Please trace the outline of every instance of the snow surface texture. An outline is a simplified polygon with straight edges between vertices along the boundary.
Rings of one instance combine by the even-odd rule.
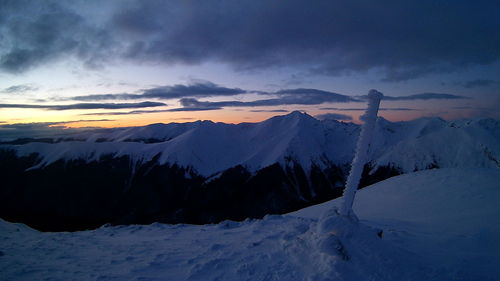
[[[368,106],[365,113],[362,118],[364,122],[362,126],[359,138],[357,143],[355,155],[351,165],[350,173],[349,173],[343,195],[343,205],[341,206],[340,213],[344,216],[349,216],[352,211],[352,206],[354,199],[361,177],[364,166],[368,161],[368,148],[371,141],[377,117],[377,115],[381,99],[383,98],[383,94],[375,90],[370,90],[368,94]]]
[[[51,233],[41,233],[20,224],[13,224],[0,220],[0,280],[343,280],[348,281],[373,280],[500,280],[500,183],[500,171],[496,169],[439,169],[412,173],[392,178],[359,191],[353,206],[362,223],[357,223],[335,214],[340,201],[336,200],[283,216],[268,216],[264,219],[239,222],[227,221],[219,224],[202,226],[153,224],[148,226],[103,227],[92,231]],[[330,211],[318,221],[318,216],[325,210]],[[382,240],[377,236],[382,229]]]
[[[170,163],[189,168],[201,175],[208,177],[241,164],[250,171],[255,171],[276,163],[285,164],[291,159],[307,170],[313,164],[323,168],[330,164],[345,165],[350,164],[354,156],[355,146],[360,130],[358,125],[330,120],[320,121],[304,113],[294,112],[287,115],[274,117],[259,123],[226,124],[201,121],[186,123],[157,124],[141,127],[94,130],[76,133],[72,131],[65,136],[79,141],[65,141],[53,144],[36,142],[20,145],[0,145],[0,148],[14,149],[22,157],[36,152],[42,156],[41,162],[32,169],[40,168],[61,159],[67,160],[80,159],[87,161],[96,161],[105,155],[122,156],[130,156],[133,162],[149,161],[159,154],[158,164]],[[394,165],[404,172],[410,172],[434,166],[445,167],[500,167],[500,122],[492,119],[456,121],[448,122],[438,118],[424,118],[407,122],[392,123],[379,117],[367,158],[376,166]]]

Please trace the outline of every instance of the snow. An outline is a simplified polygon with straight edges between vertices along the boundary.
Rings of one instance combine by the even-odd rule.
[[[457,167],[469,167],[500,168],[500,122],[491,119],[475,120],[466,120],[459,122],[449,122],[436,118],[423,118],[414,121],[393,123],[388,126],[378,126],[380,131],[375,134],[374,139],[377,140],[372,157],[375,168],[378,166],[395,165],[405,173],[425,169],[431,166],[436,165],[442,168]],[[389,131],[400,132],[400,136],[407,136],[402,140],[390,141],[391,137],[386,135],[398,135]],[[391,145],[380,143],[384,140],[389,140]],[[389,146],[389,150],[380,148]]]
[[[500,280],[500,207],[500,171],[496,169],[462,169],[436,169],[412,173],[391,178],[363,189],[358,192],[353,208],[355,213],[360,217],[362,222],[376,228],[384,229],[384,240],[389,241],[394,245],[415,253],[432,264],[441,265],[434,274],[449,274],[448,279],[457,280]],[[339,199],[292,213],[303,218],[314,218],[320,213],[340,204]]]
[[[92,130],[86,132],[68,133],[67,138],[85,141],[65,141],[53,144],[49,143],[32,142],[22,145],[0,145],[0,148],[14,149],[20,157],[38,152],[42,161],[31,169],[36,169],[60,160],[82,159],[87,162],[99,160],[103,156],[130,156],[132,165],[138,162],[150,161],[160,153],[159,164],[169,163],[188,168],[205,177],[210,177],[238,165],[246,167],[251,173],[273,164],[289,165],[292,161],[299,164],[306,170],[315,165],[322,168],[332,164],[343,166],[351,163],[360,131],[360,127],[356,124],[327,120],[320,121],[306,114],[297,111],[286,115],[274,117],[259,123],[226,124],[207,121],[198,121],[190,123],[155,124],[139,127]],[[405,173],[434,166],[445,167],[473,167],[500,168],[500,122],[492,119],[448,121],[437,118],[424,118],[403,122],[391,122],[379,117],[367,159],[376,167],[390,165],[395,166]],[[155,142],[147,143],[148,138]]]
[[[105,226],[92,231],[49,233],[41,233],[23,225],[0,221],[0,273],[3,280],[354,280],[500,280],[500,196],[499,169],[440,169],[411,173],[389,179],[358,191],[353,208],[360,222],[338,215],[335,208],[341,201],[335,200],[282,216],[268,216],[263,219],[240,222],[227,221],[216,225],[175,225],[155,224],[144,226]],[[377,235],[382,230],[382,239]]]
[[[83,134],[74,137],[86,139],[88,141],[72,141],[53,144],[47,143],[30,143],[23,145],[4,145],[0,147],[13,149],[21,156],[37,153],[43,158],[40,163],[31,169],[37,169],[61,159],[66,160],[83,159],[88,162],[98,160],[105,155],[122,156],[130,156],[133,162],[149,161],[160,153],[159,164],[176,164],[182,167],[190,167],[199,174],[207,177],[239,165],[245,166],[252,172],[276,163],[287,164],[288,159],[292,159],[307,169],[313,164],[324,166],[325,154],[329,154],[326,158],[335,163],[342,163],[351,156],[352,151],[351,144],[357,136],[356,134],[348,135],[340,133],[345,127],[329,129],[324,124],[310,116],[299,112],[294,112],[284,116],[278,116],[259,123],[244,123],[236,125],[203,121],[181,124],[176,123],[166,124],[155,124],[143,127],[107,130],[100,133],[94,131],[88,135]],[[125,140],[138,140],[152,138],[162,141],[153,143],[131,142]],[[109,140],[95,143],[99,139]],[[327,131],[331,139],[326,138]]]
[[[241,164],[252,172],[276,163],[287,166],[292,161],[299,164],[307,171],[313,165],[324,167],[331,164],[346,165],[352,161],[360,129],[358,125],[330,120],[320,121],[306,114],[297,111],[286,115],[274,117],[259,123],[226,124],[207,121],[198,121],[190,123],[155,124],[139,127],[92,130],[86,132],[70,133],[65,137],[83,141],[66,141],[52,144],[48,143],[33,142],[22,145],[0,145],[0,148],[14,149],[20,157],[38,152],[42,161],[31,169],[37,169],[61,159],[66,160],[82,159],[88,162],[98,160],[104,156],[130,156],[132,163],[150,161],[160,153],[159,164],[169,163],[188,168],[205,177],[209,177]],[[404,172],[425,169],[432,166],[447,167],[500,167],[500,121],[489,119],[454,121],[450,122],[437,118],[425,118],[404,122],[390,122],[382,118],[378,118],[368,158],[374,167],[390,165],[397,167]],[[147,139],[155,140],[151,143],[146,143]]]

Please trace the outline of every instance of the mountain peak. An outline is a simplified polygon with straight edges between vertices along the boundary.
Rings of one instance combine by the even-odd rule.
[[[263,122],[266,123],[275,123],[277,122],[283,125],[286,123],[287,125],[296,124],[296,125],[301,124],[305,122],[308,123],[313,122],[317,122],[319,121],[307,113],[296,110],[289,113],[290,114],[275,116]]]
[[[286,115],[294,116],[298,116],[307,115],[307,113],[299,111],[300,110],[295,110]]]
[[[313,117],[305,112],[300,111],[296,110],[294,111],[293,111],[288,114],[281,116],[290,119],[314,119]]]

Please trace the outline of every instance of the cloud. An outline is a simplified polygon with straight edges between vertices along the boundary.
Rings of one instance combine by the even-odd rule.
[[[181,103],[182,107],[169,109],[157,110],[138,110],[127,112],[107,112],[83,114],[96,116],[103,115],[128,115],[167,112],[198,111],[218,110],[227,107],[252,107],[271,106],[294,105],[316,105],[326,103],[335,103],[360,102],[360,100],[352,97],[332,92],[316,89],[305,88],[289,89],[285,89],[274,92],[252,91],[235,88],[224,87],[208,81],[196,82],[189,85],[184,85],[164,86],[147,89],[140,94],[114,94],[92,95],[77,96],[69,99],[84,101],[90,100],[131,99],[153,98],[166,99],[180,98],[179,102]],[[232,100],[228,101],[201,101],[193,97],[235,96],[243,93],[255,93],[261,96],[273,96],[273,98],[263,99],[245,102]],[[253,110],[250,112],[289,112],[286,110],[276,109],[274,110]]]
[[[351,102],[358,102],[359,100],[348,96],[331,92],[315,89],[287,89],[274,92],[264,92],[248,91],[237,88],[230,88],[219,86],[210,82],[203,82],[186,86],[182,85],[168,86],[164,86],[145,90],[143,94],[116,94],[77,96],[70,99],[83,100],[118,99],[157,98],[163,98],[167,99],[183,97],[179,100],[183,107],[163,110],[141,111],[90,114],[93,115],[121,115],[163,112],[188,111],[198,111],[217,110],[226,107],[250,107],[269,106],[292,105],[315,105],[330,102],[338,102],[342,103]],[[254,92],[264,96],[267,95],[279,96],[276,98],[264,99],[253,101],[244,102],[240,101],[220,101],[216,102],[202,101],[191,97],[233,96],[249,92]]]
[[[78,123],[81,122],[103,122],[116,121],[113,119],[79,119],[81,120],[64,121],[57,122],[57,123],[62,124]]]
[[[491,111],[498,111],[498,109],[496,108],[481,107],[471,106],[459,106],[457,107],[452,107],[449,109],[462,110],[474,110]]]
[[[464,83],[464,88],[469,88],[467,89],[482,87],[487,87],[492,85],[497,84],[497,82],[493,80],[485,79],[478,79],[474,80],[468,81]]]
[[[440,100],[449,99],[471,99],[468,97],[455,95],[451,94],[435,93],[420,93],[422,94],[417,94],[406,96],[385,96],[384,95],[383,100],[396,101],[418,100],[419,100],[442,99]]]
[[[197,118],[187,117],[184,117],[180,118],[174,118],[171,120],[194,120]]]
[[[462,117],[460,118],[492,118],[499,119],[500,117],[500,110],[498,109],[500,105],[500,99],[493,101],[490,107],[472,106],[466,106],[452,107],[451,109],[462,112],[465,114],[460,116]]]
[[[31,68],[69,56],[75,57],[88,66],[94,67],[106,61],[115,48],[119,47],[119,43],[114,41],[109,29],[99,28],[90,18],[78,13],[78,7],[67,7],[56,1],[34,1],[21,0],[19,1],[3,1],[0,5],[0,18],[2,18],[0,33],[3,42],[0,54],[0,69],[13,73],[23,72]]]
[[[14,85],[4,89],[0,90],[0,93],[13,94],[18,94],[33,91],[35,91],[39,88],[26,84],[22,84],[20,85]]]
[[[144,91],[143,96],[150,98],[162,98],[169,99],[173,98],[194,97],[201,97],[224,96],[232,96],[240,94],[247,93],[248,92],[238,88],[230,88],[222,87],[210,82],[205,82],[203,83],[197,83],[187,86],[183,85],[167,86],[148,89]]]
[[[8,124],[4,124],[0,125],[0,142],[3,141],[13,140],[19,138],[24,138],[28,137],[32,138],[47,137],[55,135],[59,133],[65,126],[56,126],[61,123],[55,122],[40,122],[38,123],[30,123]]]
[[[89,95],[73,96],[75,97],[60,99],[63,100],[67,100],[86,101],[91,101],[112,100],[124,100],[137,99],[141,99],[144,97],[140,94],[134,94],[122,93],[120,94],[97,94]]]
[[[275,110],[250,110],[250,112],[263,112],[278,113],[286,113],[290,111],[288,110],[277,109]]]
[[[177,108],[169,109],[166,111],[173,112],[190,111],[203,111],[218,110],[223,108],[221,107],[215,107],[211,106],[213,107],[189,107]]]
[[[104,100],[121,100],[153,98],[162,99],[169,99],[189,97],[203,97],[226,96],[232,96],[247,93],[247,91],[237,88],[229,88],[220,86],[211,82],[206,81],[204,82],[199,82],[188,85],[184,85],[164,86],[146,89],[142,90],[142,94],[129,94],[125,93],[119,94],[112,94],[90,95],[77,96],[70,98],[73,100],[83,101]]]
[[[365,108],[346,108],[328,107],[323,107],[325,108],[320,108],[320,110],[327,110],[346,111],[364,111],[367,109]],[[420,109],[408,108],[404,108],[398,107],[400,108],[379,108],[379,111],[420,111]]]
[[[0,141],[7,141],[16,139],[21,138],[33,138],[58,137],[63,136],[61,135],[76,132],[83,129],[78,128],[68,128],[64,126],[66,124],[82,122],[98,122],[115,121],[111,119],[85,119],[83,120],[76,120],[53,122],[42,122],[24,123],[4,124],[0,124]]]
[[[200,108],[194,107],[187,107],[189,108],[183,107],[185,108],[178,108],[159,110],[137,110],[126,112],[108,112],[90,113],[80,114],[83,115],[99,116],[112,115],[130,115],[143,114],[154,113],[171,112],[192,111],[205,111],[218,110],[222,108],[212,107],[207,107],[209,108],[204,107]]]
[[[352,116],[343,114],[331,113],[327,113],[325,114],[321,114],[313,116],[317,119],[322,120],[338,120],[349,121],[353,119]]]
[[[299,98],[305,101],[307,98],[312,104],[316,104],[326,102],[356,102],[360,101],[349,96],[344,95],[326,91],[315,89],[300,88],[296,89],[287,89],[278,91],[272,94],[292,98]]]
[[[227,1],[194,5],[178,5],[169,3],[164,6],[175,6],[175,11],[163,17],[159,15],[170,8],[152,9],[153,4],[144,3],[125,10],[116,21],[118,28],[125,30],[148,30],[145,36],[157,35],[156,39],[130,45],[131,56],[143,59],[151,57],[170,62],[197,63],[211,59],[228,63],[239,69],[250,69],[270,67],[278,65],[298,65],[306,63],[317,66],[315,71],[330,75],[336,75],[351,71],[363,71],[378,67],[385,71],[387,81],[401,81],[423,76],[428,73],[452,71],[469,64],[485,64],[498,60],[499,56],[498,40],[491,37],[499,27],[494,11],[496,7],[491,2],[473,3],[465,1],[436,4],[431,0],[415,1],[400,3],[389,1],[375,2],[365,1],[353,3],[338,1],[317,1],[304,5],[304,1],[287,1],[287,4],[252,1],[244,1],[237,4]],[[146,15],[156,23],[140,20]],[[161,28],[175,22],[174,28]],[[409,32],[418,36],[407,36]],[[475,13],[469,13],[473,6]],[[490,25],[485,29],[485,21]]]
[[[215,107],[219,108],[230,107],[249,107],[272,106],[288,105],[295,104],[299,104],[303,105],[307,104],[310,105],[315,104],[319,104],[322,102],[312,102],[307,100],[303,100],[299,98],[293,98],[288,97],[284,98],[266,99],[246,102],[238,101],[220,101],[218,102],[202,101],[192,98],[184,98],[179,101],[184,107],[189,108],[191,107],[196,108],[206,108]]]
[[[44,105],[22,104],[0,104],[0,108],[25,108],[34,109],[57,110],[91,109],[115,109],[138,108],[150,107],[167,106],[163,103],[153,102],[141,102],[139,103],[83,103],[64,105]]]
[[[294,67],[328,75],[334,75],[371,70],[381,70],[386,81],[403,81],[435,73],[452,72],[470,66],[492,64],[500,59],[500,41],[497,32],[500,28],[495,1],[482,0],[474,1],[461,0],[437,3],[432,0],[389,1],[340,1],[320,0],[305,4],[299,0],[289,0],[285,6],[282,2],[244,0],[237,3],[231,0],[203,1],[194,5],[188,1],[119,1],[106,3],[82,1],[21,1],[3,1],[0,8],[2,48],[0,55],[0,69],[11,72],[21,72],[35,66],[70,56],[78,59],[88,66],[100,65],[111,59],[139,62],[162,63],[166,65],[181,64],[191,65],[212,62],[227,64],[238,70],[259,69],[282,67]]]
[[[186,98],[180,99],[181,106],[188,108],[192,107],[197,108],[206,108],[215,107],[219,108],[230,107],[250,107],[271,106],[294,105],[316,105],[330,102],[332,103],[336,103],[359,102],[360,100],[344,95],[326,91],[314,89],[285,89],[287,90],[282,90],[272,93],[266,93],[270,95],[277,95],[277,98],[264,99],[244,102],[242,101],[220,101],[216,102],[204,101],[200,101],[194,98]]]
[[[360,100],[344,95],[316,89],[308,89],[300,88],[298,89],[287,89],[274,92],[257,92],[261,95],[266,96],[278,96],[275,98],[263,99],[252,101],[201,101],[195,98],[181,98],[179,101],[183,107],[160,110],[138,110],[129,112],[97,113],[88,115],[121,115],[165,112],[188,111],[199,111],[216,110],[228,107],[252,107],[271,106],[294,105],[316,105],[326,103],[336,103],[359,102]],[[245,90],[237,90],[216,86],[222,89],[228,89],[226,95],[236,95]],[[277,109],[275,110],[251,110],[254,112],[288,112],[287,110]],[[213,91],[203,91],[199,90],[198,96],[207,95]],[[183,91],[182,95],[189,96],[189,91]]]
[[[195,111],[194,107],[200,110],[209,110],[206,108],[216,108],[240,106],[247,106],[251,107],[260,106],[275,106],[291,104],[309,105],[313,105],[331,102],[358,102],[359,100],[349,96],[322,90],[301,88],[295,89],[286,89],[273,92],[253,91],[245,90],[238,88],[229,88],[217,85],[211,82],[206,81],[185,85],[163,86],[143,90],[142,94],[111,94],[89,95],[78,96],[70,98],[72,100],[84,101],[97,100],[119,100],[152,98],[165,99],[181,98],[180,102],[185,107],[169,111]],[[249,102],[234,101],[212,102],[202,102],[192,97],[236,96],[244,93],[256,93],[262,96],[278,96],[278,98],[265,99]]]
[[[20,123],[6,124],[0,125],[0,129],[20,129],[18,130],[24,129],[22,130],[31,129],[37,129],[51,127],[62,127],[56,125],[61,125],[74,123],[85,122],[101,122],[116,121],[112,119],[82,119],[80,120],[61,121],[55,122],[40,122],[24,123]]]
[[[390,101],[401,101],[422,100],[429,100],[433,99],[446,100],[467,99],[471,99],[471,98],[463,96],[453,95],[454,94],[434,93],[420,93],[422,94],[417,94],[405,96],[390,96],[384,95],[383,100]],[[359,98],[366,99],[367,97],[365,94],[364,96],[360,96]]]

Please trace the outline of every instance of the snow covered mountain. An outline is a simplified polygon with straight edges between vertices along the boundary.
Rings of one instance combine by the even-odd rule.
[[[12,224],[0,219],[0,270],[3,280],[315,280],[375,281],[402,280],[416,281],[427,280],[500,281],[500,226],[499,222],[500,173],[498,169],[468,169],[433,169],[394,177],[359,191],[353,208],[361,223],[336,225],[331,233],[338,239],[320,244],[325,224],[324,213],[341,202],[335,200],[282,216],[266,216],[263,220],[229,221],[208,225],[171,225],[163,224],[119,226],[105,226],[92,231],[72,232],[39,232],[21,224]]]
[[[97,160],[107,155],[114,157],[129,156],[134,163],[148,161],[159,155],[158,164],[168,163],[191,169],[198,174],[207,177],[236,166],[241,165],[253,172],[276,163],[295,162],[306,168],[316,165],[323,167],[326,163],[345,164],[352,160],[359,129],[358,125],[330,120],[320,121],[304,113],[296,111],[287,115],[274,117],[260,123],[227,124],[208,121],[198,121],[191,123],[154,124],[142,127],[138,127],[96,130],[79,133],[72,133],[52,139],[55,143],[39,142],[35,139],[23,145],[8,145],[17,141],[5,142],[2,148],[15,150],[19,156],[26,156],[37,152],[42,159],[33,169],[44,167],[58,160],[70,160],[81,159],[88,162]],[[500,125],[498,121],[491,119],[456,121],[448,122],[439,118],[423,118],[407,122],[392,123],[380,117],[371,151],[372,162],[376,165],[384,165],[391,164],[406,171],[425,168],[429,166],[450,167],[470,166],[495,167],[500,166]]]
[[[241,165],[253,172],[274,164],[292,160],[307,168],[314,163],[322,166],[327,159],[336,163],[348,163],[353,153],[353,145],[358,133],[356,125],[340,123],[322,122],[300,112],[294,112],[285,116],[278,116],[260,123],[227,124],[208,121],[199,121],[191,123],[154,124],[143,127],[93,131],[70,135],[65,138],[80,140],[78,141],[64,141],[55,143],[33,142],[22,145],[3,146],[17,150],[18,155],[25,156],[35,153],[40,154],[42,160],[34,168],[43,167],[61,159],[68,160],[82,159],[88,162],[97,160],[106,155],[114,157],[129,156],[133,162],[147,162],[159,155],[158,164],[175,164],[181,167],[190,168],[198,174],[207,177],[236,166]]]
[[[259,123],[228,124],[205,121],[186,123],[156,124],[140,127],[61,132],[56,137],[39,139],[35,134],[31,139],[5,139],[0,146],[0,173],[6,184],[0,188],[0,215],[5,218],[25,222],[42,229],[61,230],[96,227],[104,223],[149,223],[154,221],[199,223],[216,222],[226,219],[240,220],[249,217],[260,217],[272,213],[282,213],[334,198],[341,194],[348,168],[354,154],[355,145],[360,129],[358,125],[330,120],[320,121],[304,113],[293,112],[287,115],[274,117]],[[361,183],[366,185],[398,174],[435,167],[475,167],[500,168],[500,122],[490,119],[449,122],[436,118],[425,118],[407,122],[390,122],[380,118],[377,123],[375,138],[369,153],[370,163]]]

